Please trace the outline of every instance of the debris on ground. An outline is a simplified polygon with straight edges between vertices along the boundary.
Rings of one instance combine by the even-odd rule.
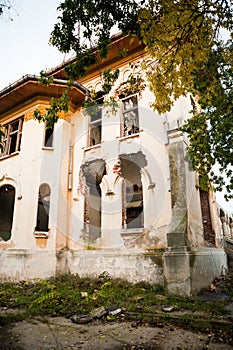
[[[164,306],[163,306],[162,310],[165,312],[171,312],[175,310],[176,308],[174,306],[166,305]]]
[[[78,324],[86,324],[91,322],[93,318],[89,315],[74,315],[70,317],[71,321]]]
[[[106,315],[107,315],[108,311],[105,307],[102,306],[94,309],[90,312],[90,316],[93,318],[100,318]]]

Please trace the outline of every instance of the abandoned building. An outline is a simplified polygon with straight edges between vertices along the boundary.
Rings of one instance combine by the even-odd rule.
[[[48,75],[54,78],[49,86],[40,85],[37,77],[29,75],[25,76],[0,92],[0,122],[4,130],[3,149],[0,156],[0,278],[14,280],[44,278],[60,273],[76,273],[80,276],[97,276],[106,271],[113,277],[121,277],[133,282],[142,281],[164,285],[169,293],[189,295],[212,283],[213,278],[227,271],[227,258],[222,246],[222,232],[217,205],[213,194],[200,190],[197,174],[190,170],[185,158],[186,137],[178,128],[189,117],[194,101],[190,96],[178,99],[170,112],[160,115],[149,106],[154,97],[143,73],[137,66],[141,62],[151,62],[144,49],[136,39],[132,43],[129,37],[115,37],[107,58],[90,69],[87,75],[75,82],[69,93],[71,109],[66,113],[61,113],[58,122],[49,130],[44,123],[39,123],[34,117],[35,108],[42,112],[49,108],[51,97],[57,98],[66,90],[65,63],[49,71]],[[108,95],[101,94],[103,70],[110,68],[114,70],[119,69],[119,75]],[[84,110],[83,104],[92,89],[99,96],[98,107],[95,111]],[[138,89],[129,88],[128,78],[135,74],[141,77],[141,83]],[[104,102],[110,95],[118,99],[116,108]],[[130,48],[126,58],[117,54],[126,47]]]

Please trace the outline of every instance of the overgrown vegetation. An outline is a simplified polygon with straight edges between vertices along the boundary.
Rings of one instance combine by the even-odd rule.
[[[103,274],[96,278],[81,278],[76,275],[64,275],[44,280],[23,281],[19,283],[7,282],[0,284],[0,308],[11,309],[11,312],[0,316],[0,325],[34,316],[59,316],[70,317],[75,314],[80,315],[88,314],[94,309],[101,306],[108,308],[111,306],[122,309],[122,313],[117,316],[105,317],[102,321],[117,321],[117,322],[129,320],[140,324],[144,323],[156,326],[160,326],[164,324],[170,324],[204,332],[220,332],[228,337],[228,341],[232,342],[232,336],[233,326],[229,323],[221,323],[221,317],[225,312],[223,309],[225,301],[211,302],[205,302],[201,301],[196,298],[170,297],[165,295],[163,287],[156,285],[152,285],[142,282],[134,284],[118,279],[111,279],[107,274]],[[163,306],[168,306],[173,308],[173,312],[169,313],[163,312]],[[233,293],[231,289],[231,297],[233,297]]]
[[[226,199],[232,198],[233,182],[232,162],[233,118],[232,107],[233,95],[232,45],[233,27],[232,4],[227,0],[150,0],[146,1],[128,0],[120,0],[114,3],[110,0],[62,0],[58,8],[59,16],[51,34],[50,43],[63,53],[74,53],[77,58],[65,66],[65,70],[69,89],[71,82],[85,75],[90,67],[106,58],[111,42],[111,34],[116,28],[124,35],[130,35],[132,43],[136,35],[144,44],[145,50],[152,56],[152,61],[142,66],[147,77],[155,98],[151,105],[160,113],[170,110],[175,100],[182,96],[192,94],[194,102],[198,103],[200,109],[195,108],[192,116],[182,130],[188,134],[190,142],[187,148],[193,169],[201,175],[200,187],[207,191],[211,186],[216,190],[226,190]],[[47,115],[41,115],[37,110],[36,118],[46,121],[47,127],[57,121],[61,106],[68,109],[67,93],[59,99],[52,101],[51,109]],[[7,0],[0,0],[0,16],[7,10],[11,8],[11,3]],[[111,88],[112,82],[110,78],[110,86],[105,85],[105,94]],[[126,57],[129,49],[125,47],[121,54]],[[93,55],[93,49],[97,50],[99,54]],[[214,165],[218,167],[219,172],[213,170]]]
[[[133,41],[136,34],[153,59],[150,63],[143,66],[155,98],[151,105],[160,113],[170,110],[175,100],[182,96],[191,93],[202,110],[195,110],[194,115],[183,128],[190,138],[190,144],[188,150],[192,166],[202,176],[201,188],[207,191],[211,185],[217,190],[226,189],[226,198],[232,198],[233,181],[232,172],[232,121],[233,116],[232,109],[232,76],[232,31],[233,27],[232,4],[227,0],[150,0],[146,1],[126,0],[121,0],[114,3],[110,0],[63,0],[58,8],[59,13],[58,20],[51,34],[51,44],[64,53],[74,52],[77,58],[66,69],[67,79],[77,79],[86,73],[90,66],[106,57],[111,43],[111,33],[116,27],[125,35],[130,35]],[[99,56],[91,54],[93,48],[98,50]],[[214,165],[218,166],[220,174],[213,170]],[[128,47],[124,49],[126,56]]]

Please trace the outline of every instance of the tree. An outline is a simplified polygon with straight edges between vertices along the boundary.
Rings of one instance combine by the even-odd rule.
[[[8,0],[0,0],[0,16],[2,16],[5,12],[9,12],[9,10],[10,10],[12,6],[10,1]]]
[[[111,31],[116,25],[123,34],[137,35],[144,44],[146,49],[154,59],[149,66],[144,66],[155,100],[151,105],[160,113],[170,110],[175,100],[182,96],[190,93],[192,98],[197,101],[202,110],[198,112],[194,107],[193,115],[181,129],[189,135],[190,143],[188,147],[188,152],[193,168],[200,173],[200,186],[207,191],[210,185],[221,191],[225,185],[227,192],[226,198],[232,198],[230,192],[233,188],[232,168],[233,164],[232,146],[233,105],[232,40],[222,41],[220,32],[224,30],[232,35],[233,23],[232,6],[229,0],[150,0],[146,1],[124,0],[119,0],[115,2],[111,0],[64,0],[58,8],[61,13],[51,35],[51,43],[62,52],[67,53],[71,50],[75,52],[77,58],[75,62],[67,66],[66,72],[69,79],[75,79],[85,74],[86,70],[97,58],[90,54],[90,50],[94,47],[99,49],[100,59],[106,56],[111,38]],[[216,174],[213,170],[214,164],[219,167],[220,174]]]
[[[208,189],[210,185],[219,190],[225,186],[228,193],[228,198],[233,197],[230,193],[233,188],[232,166],[233,161],[232,148],[233,103],[232,42],[230,38],[233,30],[233,21],[231,0],[80,0],[63,0],[58,8],[60,14],[52,32],[50,42],[63,53],[73,51],[76,55],[76,60],[65,67],[68,84],[86,74],[88,68],[99,59],[103,59],[107,55],[112,33],[116,28],[124,34],[132,35],[132,41],[135,34],[145,44],[145,48],[154,60],[148,65],[143,65],[155,98],[152,106],[160,113],[170,110],[175,100],[181,96],[191,94],[191,98],[201,107],[200,111],[194,108],[193,115],[181,129],[189,135],[190,143],[188,147],[188,152],[193,168],[200,173],[200,184],[203,189]],[[221,40],[222,30],[228,34],[229,40]],[[216,174],[213,170],[214,164],[219,167],[220,175]],[[91,54],[93,48],[98,48],[99,56]],[[55,107],[51,114],[56,121],[56,103]]]

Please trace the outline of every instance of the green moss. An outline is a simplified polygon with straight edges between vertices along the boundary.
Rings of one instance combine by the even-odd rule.
[[[193,268],[195,261],[196,256],[195,253],[190,253],[189,264],[190,267]]]

